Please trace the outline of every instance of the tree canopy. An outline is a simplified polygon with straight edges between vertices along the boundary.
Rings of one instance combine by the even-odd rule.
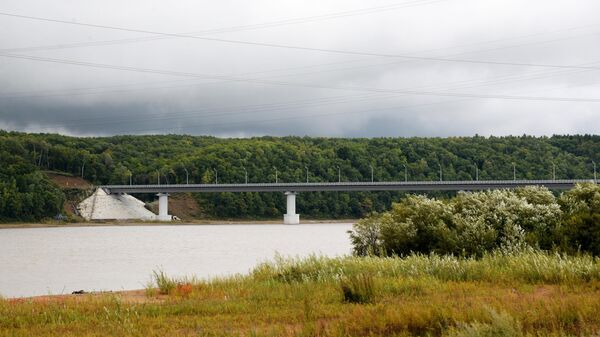
[[[186,169],[191,183],[214,183],[217,177],[219,183],[240,183],[245,181],[245,171],[250,182],[275,182],[275,168],[280,182],[306,182],[307,168],[309,181],[370,181],[372,166],[374,181],[439,180],[441,165],[443,180],[458,180],[485,179],[513,179],[513,167],[518,179],[549,179],[553,177],[553,165],[558,178],[593,178],[593,161],[600,162],[600,136],[506,137],[391,138],[360,139],[300,137],[262,137],[238,139],[223,139],[214,137],[178,135],[93,137],[72,137],[53,134],[34,134],[0,131],[0,141],[3,189],[9,191],[14,184],[18,190],[27,193],[30,184],[18,183],[26,177],[42,181],[38,187],[53,193],[44,177],[39,175],[39,171],[48,170],[60,171],[83,177],[95,184],[128,184],[131,177],[132,184],[177,183],[186,183]],[[355,193],[315,193],[300,193],[298,200],[298,209],[304,216],[334,218],[361,217],[371,212],[388,210],[393,201],[399,201],[404,194],[395,192]],[[207,217],[264,218],[280,216],[285,210],[284,198],[277,194],[263,193],[199,194],[194,195]],[[57,209],[48,209],[44,202],[43,211],[31,210],[35,217],[51,215]],[[0,214],[5,218],[16,218],[6,208]],[[7,204],[11,198],[4,196],[1,202]]]

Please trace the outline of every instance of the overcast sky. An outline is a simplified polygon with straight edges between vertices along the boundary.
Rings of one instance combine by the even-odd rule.
[[[318,0],[292,0],[150,1],[2,0],[0,13],[33,17],[38,19],[0,15],[0,129],[83,135],[179,133],[233,137],[273,135],[377,137],[382,136],[443,136],[598,133],[600,122],[600,0]],[[39,19],[66,21],[74,24]]]

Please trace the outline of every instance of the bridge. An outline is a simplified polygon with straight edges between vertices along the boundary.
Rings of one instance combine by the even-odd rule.
[[[172,217],[168,213],[168,193],[187,192],[201,193],[236,192],[284,192],[287,199],[287,211],[284,217],[284,224],[299,224],[299,216],[296,212],[296,193],[301,192],[328,191],[350,192],[355,191],[463,191],[497,189],[508,189],[527,186],[544,186],[552,190],[559,190],[570,189],[578,183],[593,182],[597,184],[598,180],[590,179],[570,179],[566,180],[487,180],[465,181],[414,181],[392,182],[340,182],[334,183],[326,182],[304,183],[256,183],[234,184],[185,184],[163,185],[111,185],[99,186],[109,194],[126,193],[130,194],[143,193],[156,193],[159,198],[159,210],[158,221],[170,221]]]

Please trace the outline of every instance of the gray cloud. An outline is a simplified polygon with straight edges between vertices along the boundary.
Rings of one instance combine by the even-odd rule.
[[[600,102],[525,101],[502,99],[450,97],[336,89],[342,87],[457,93],[462,94],[598,98],[599,70],[546,68],[362,56],[176,38],[0,16],[0,52],[48,58],[238,79],[233,81],[175,76],[0,57],[0,129],[88,135],[167,133],[209,134],[220,136],[284,135],[347,136],[428,136],[581,133],[599,133],[595,122]],[[597,22],[600,3],[593,0],[533,0],[525,2],[516,0],[412,0],[413,7],[342,16],[326,20],[314,16],[357,9],[397,5],[405,1],[232,1],[207,2],[189,1],[104,1],[100,2],[4,0],[0,11],[64,20],[163,32],[204,32],[202,36],[234,40],[388,54],[521,63],[600,66],[600,26]],[[206,33],[207,30],[258,24],[308,16],[314,19],[292,24],[271,24],[267,27]],[[13,50],[27,47],[64,45],[90,42],[97,45],[42,50]],[[99,41],[150,38],[128,43],[98,45]]]

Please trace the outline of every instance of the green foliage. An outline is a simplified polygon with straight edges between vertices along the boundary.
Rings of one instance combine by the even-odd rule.
[[[454,250],[453,234],[449,228],[452,214],[450,209],[445,202],[417,195],[412,195],[393,205],[392,210],[381,215],[381,234],[384,251],[393,254],[404,255],[413,252],[420,252],[425,253],[434,252],[443,253]]]
[[[365,255],[369,253],[407,255],[414,253],[428,253],[480,256],[493,250],[516,251],[531,247],[547,250],[560,250],[570,253],[579,251],[588,252],[594,255],[600,255],[600,186],[593,183],[578,184],[572,191],[564,192],[558,200],[548,189],[540,187],[527,187],[514,190],[498,190],[479,192],[459,193],[455,198],[440,200],[417,195],[412,195],[393,205],[391,210],[382,214],[377,214],[358,222],[351,233],[351,239],[354,246],[354,254]]]
[[[565,213],[565,217],[564,224],[561,228],[561,235],[567,243],[562,246],[571,251],[577,250],[589,252],[595,255],[600,255],[600,187],[595,184],[583,184],[563,194],[560,199],[560,203]]]
[[[374,294],[374,281],[372,276],[367,274],[359,274],[355,275],[351,275],[347,277],[343,277],[340,281],[340,287],[342,291],[343,296],[343,300],[350,303],[369,303],[373,300]]]
[[[26,150],[19,142],[3,137],[0,133],[0,221],[11,220],[30,221],[54,216],[61,212],[65,198],[63,193],[42,173],[38,170],[36,166],[28,161]]]
[[[354,225],[352,231],[348,231],[353,247],[354,253],[360,256],[373,255],[383,255],[381,240],[381,217],[375,214],[360,220]]]
[[[408,169],[408,180],[439,180],[439,163],[443,167],[444,180],[475,180],[475,165],[479,168],[479,179],[512,179],[512,162],[516,163],[517,179],[552,178],[552,162],[556,163],[557,178],[592,178],[592,159],[600,163],[600,136],[505,137],[403,138],[347,139],[296,137],[265,137],[242,139],[222,139],[213,137],[178,135],[93,137],[79,138],[48,134],[30,134],[0,131],[0,161],[3,167],[14,166],[2,175],[2,188],[11,195],[15,193],[29,193],[31,185],[39,185],[40,177],[25,177],[41,170],[55,170],[80,175],[94,184],[128,184],[130,175],[134,184],[156,184],[159,178],[162,183],[185,183],[187,169],[191,183],[214,183],[217,174],[219,183],[243,183],[246,168],[250,183],[274,181],[274,166],[278,169],[280,182],[306,182],[306,165],[309,169],[309,180],[313,182],[337,181],[340,167],[342,181],[369,181],[371,176],[370,165],[374,167],[375,181],[404,181],[404,164]],[[301,193],[298,197],[298,211],[306,217],[321,218],[360,218],[372,213],[387,211],[393,203],[402,199],[402,192],[350,193],[322,192]],[[254,193],[216,194],[194,194],[205,216],[216,218],[269,218],[278,217],[285,212],[285,202],[281,195],[270,193]],[[57,194],[43,183],[41,189],[53,196],[48,205],[34,207],[33,214],[27,197],[16,200],[11,197],[1,198],[0,203],[16,203],[9,206],[4,205],[0,214],[3,220],[44,217],[56,212]],[[438,192],[429,195],[448,197],[450,193]],[[141,196],[150,202],[154,195]],[[36,200],[35,205],[48,196]]]
[[[167,295],[173,293],[177,286],[177,281],[167,276],[163,270],[156,270],[152,273],[154,283],[158,289],[161,294]]]

